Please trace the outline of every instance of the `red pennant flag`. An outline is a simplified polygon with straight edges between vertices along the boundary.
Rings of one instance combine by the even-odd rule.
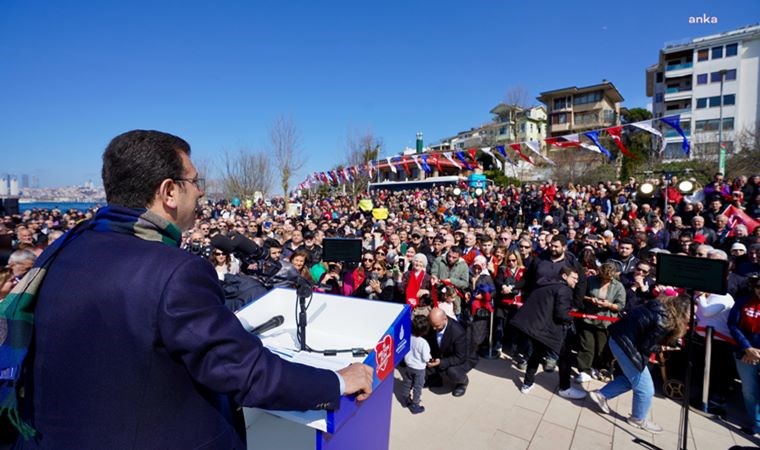
[[[751,235],[754,231],[756,227],[760,226],[760,222],[752,218],[742,210],[731,205],[721,214],[728,218],[728,225],[731,229],[730,236],[734,236],[734,227],[739,224],[744,224],[747,228],[749,234]]]
[[[405,156],[401,158],[404,166],[404,168],[408,175],[411,175],[411,171],[409,170],[408,161],[407,157]]]
[[[476,156],[477,150],[476,148],[470,148],[466,150],[472,160],[477,164]]]
[[[616,126],[614,127],[610,127],[605,130],[608,134],[613,140],[624,155],[632,158],[636,158],[634,154],[630,153],[623,143],[621,136],[623,126]]]
[[[509,145],[519,156],[528,162],[532,164],[534,164],[534,163],[531,158],[522,153],[521,148],[521,144],[519,143],[515,143]]]
[[[546,138],[545,141],[547,145],[555,146],[561,148],[580,147],[580,141],[570,140],[565,137],[554,137],[550,138]]]
[[[435,155],[431,155],[428,157],[428,161],[436,165],[437,169],[438,169],[439,175],[443,173],[440,163],[439,158]]]

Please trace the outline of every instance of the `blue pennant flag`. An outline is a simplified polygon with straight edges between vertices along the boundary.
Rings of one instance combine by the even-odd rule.
[[[423,169],[426,173],[430,173],[433,171],[432,170],[428,164],[427,160],[429,155],[424,155],[424,154],[420,156],[420,158]]]
[[[592,140],[594,144],[598,147],[599,151],[608,157],[611,161],[616,158],[604,147],[603,147],[599,141],[599,130],[595,130],[583,133],[585,136]]]
[[[471,166],[467,163],[464,153],[462,151],[458,151],[455,155],[465,167],[469,170],[473,170]]]
[[[682,148],[683,152],[688,156],[690,156],[690,144],[687,137],[682,129],[680,125],[680,116],[671,116],[659,119],[668,125],[673,128],[683,137]]]

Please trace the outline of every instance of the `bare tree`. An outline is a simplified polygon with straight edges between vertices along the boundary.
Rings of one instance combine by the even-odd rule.
[[[287,203],[291,179],[299,170],[303,168],[306,162],[306,156],[302,148],[301,135],[291,117],[279,116],[269,128],[270,141],[272,146],[272,154],[277,174],[280,179],[280,184],[283,190],[283,194]]]
[[[222,158],[221,188],[229,199],[235,196],[243,199],[252,198],[255,192],[269,193],[272,181],[272,174],[271,163],[265,152],[254,152],[241,148],[236,155],[226,151]]]
[[[382,141],[379,137],[375,136],[370,128],[363,132],[349,131],[346,140],[346,167],[364,166],[369,161],[377,160],[382,146]],[[355,199],[357,193],[367,190],[368,184],[371,180],[368,176],[362,173],[357,173],[353,182],[347,188]]]
[[[760,121],[750,127],[746,127],[741,131],[735,135],[734,144],[734,152],[731,158],[729,158],[726,165],[727,173],[734,177],[740,175],[748,175],[760,173]]]
[[[506,94],[505,99],[505,104],[511,106],[517,106],[521,108],[526,109],[532,104],[528,91],[524,86],[518,85],[509,89]]]

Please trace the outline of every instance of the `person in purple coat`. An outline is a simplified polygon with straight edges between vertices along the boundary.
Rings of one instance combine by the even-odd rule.
[[[182,139],[162,132],[134,130],[115,137],[104,152],[102,175],[108,206],[100,209],[92,220],[82,223],[40,257],[44,265],[34,313],[32,350],[25,361],[28,375],[19,405],[20,416],[34,430],[33,437],[16,441],[16,448],[139,448],[143,449],[244,448],[245,437],[239,406],[284,410],[336,409],[342,394],[357,394],[360,401],[371,393],[372,368],[356,363],[336,372],[288,362],[267,350],[258,338],[249,333],[224,305],[224,296],[211,263],[179,249],[181,233],[194,225],[198,200],[204,195],[204,182],[190,160],[190,146]]]

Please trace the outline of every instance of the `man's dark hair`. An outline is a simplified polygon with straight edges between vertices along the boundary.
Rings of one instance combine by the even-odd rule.
[[[457,246],[453,246],[449,248],[449,252],[461,255],[463,250],[462,249],[461,247]]]
[[[429,333],[430,325],[428,317],[424,315],[416,315],[412,321],[412,336],[424,336]]]
[[[566,236],[562,234],[558,234],[551,237],[551,242],[560,242],[564,248],[567,244],[567,238]]]
[[[619,244],[620,245],[622,245],[627,244],[633,246],[631,247],[635,247],[635,241],[632,239],[628,237],[620,239]]]
[[[133,130],[117,136],[110,142],[103,155],[102,177],[107,203],[133,208],[144,208],[150,205],[160,184],[166,179],[180,179],[183,174],[183,166],[180,151],[190,156],[190,145],[181,138],[162,132],[150,130]]]
[[[565,275],[565,276],[569,275],[573,273],[578,274],[578,270],[576,268],[569,266],[563,266],[560,270],[560,275]]]

